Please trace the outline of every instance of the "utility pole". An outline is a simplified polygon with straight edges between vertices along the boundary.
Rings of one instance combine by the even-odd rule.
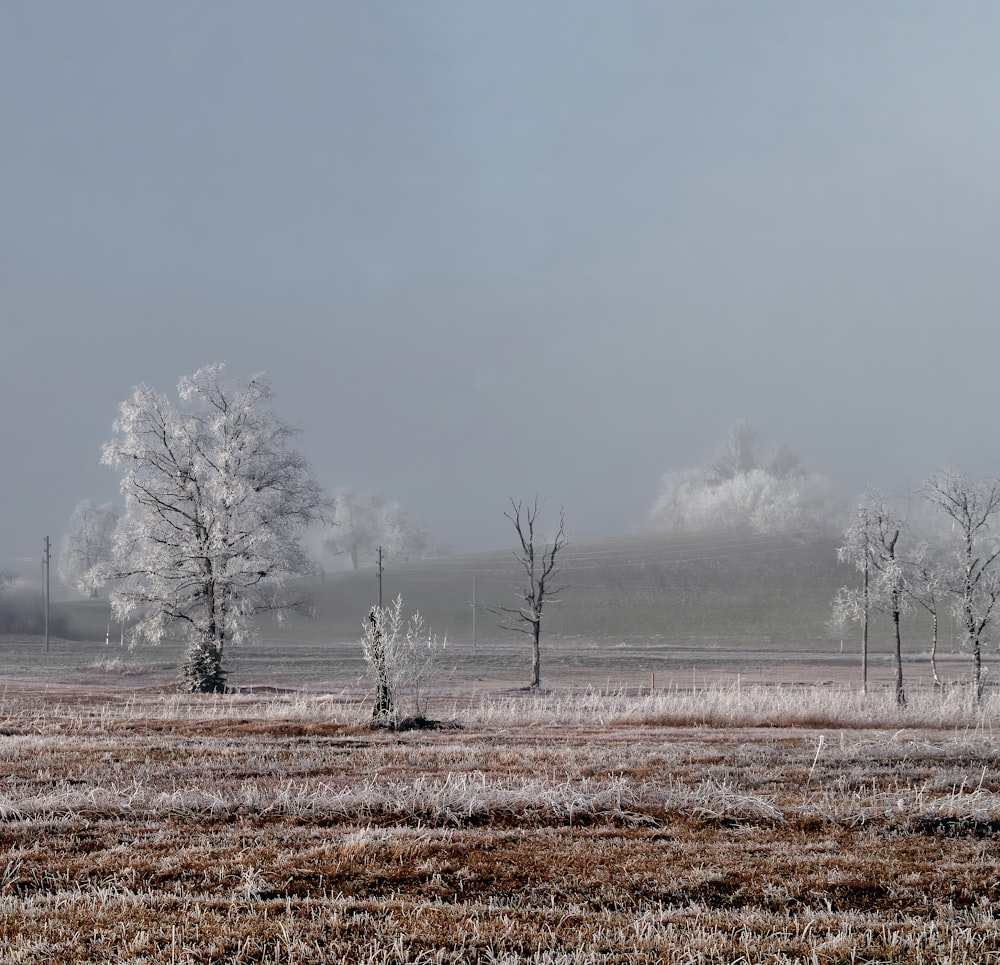
[[[863,679],[862,694],[867,696],[868,670],[869,615],[869,556],[867,550],[867,534],[866,536],[866,552],[863,576],[863,628],[862,651],[862,675]]]
[[[382,546],[379,544],[378,551],[378,570],[379,592],[378,603],[380,611],[381,611],[383,604],[382,578],[383,576],[383,555]]]
[[[48,536],[44,536],[44,555],[43,559],[44,579],[44,647],[46,655],[49,651],[49,621],[50,599],[50,540]]]
[[[476,590],[476,576],[473,574],[472,581],[472,645],[473,655],[476,651],[477,637],[477,613]]]

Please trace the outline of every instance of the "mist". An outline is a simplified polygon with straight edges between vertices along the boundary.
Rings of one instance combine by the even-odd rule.
[[[508,500],[542,495],[576,541],[645,528],[664,472],[704,464],[735,420],[746,418],[851,497],[869,485],[903,492],[943,464],[986,475],[998,469],[992,443],[1000,330],[992,244],[1000,203],[995,45],[1000,10],[970,2],[807,5],[788,3],[510,3],[486,8],[461,2],[273,5],[235,1],[141,5],[64,2],[0,9],[0,119],[6,142],[0,193],[0,305],[5,328],[0,378],[5,464],[0,487],[0,568],[36,571],[46,533],[57,543],[77,502],[118,500],[116,474],[98,463],[119,405],[139,382],[173,394],[178,378],[219,360],[236,376],[265,370],[275,388],[277,414],[302,430],[297,442],[323,485],[381,492],[406,507],[435,544],[464,552],[509,545]]]

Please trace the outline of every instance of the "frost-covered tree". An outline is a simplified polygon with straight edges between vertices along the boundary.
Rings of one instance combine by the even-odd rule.
[[[83,595],[97,596],[98,589],[88,578],[89,571],[99,564],[106,564],[111,561],[114,530],[118,523],[120,515],[118,507],[110,503],[97,505],[87,498],[76,506],[71,516],[61,544],[56,573],[63,584],[76,590]]]
[[[650,515],[651,524],[655,529],[694,531],[708,529],[746,530],[758,534],[829,534],[839,509],[830,481],[822,475],[805,473],[797,456],[788,446],[778,446],[760,460],[755,453],[756,431],[749,423],[741,422],[736,425],[715,457],[704,467],[664,474],[661,489]]]
[[[397,595],[395,601],[386,607],[373,606],[364,627],[362,646],[367,670],[375,689],[372,717],[373,726],[398,728],[406,717],[419,721],[426,720],[428,693],[427,689],[437,672],[440,654],[446,648],[446,640],[439,640],[425,625],[419,611],[406,620],[403,615],[401,595]]]
[[[180,627],[190,640],[181,683],[189,691],[219,692],[225,689],[225,649],[251,633],[250,619],[261,612],[284,609],[296,603],[285,592],[286,579],[313,569],[300,541],[306,527],[323,517],[329,505],[303,457],[290,445],[297,430],[278,419],[269,406],[273,396],[269,381],[261,375],[226,382],[217,363],[179,380],[177,405],[153,389],[140,384],[120,407],[114,438],[103,447],[102,462],[125,471],[121,484],[126,510],[115,532],[113,560],[92,569],[93,580],[119,580],[110,597],[118,619],[133,618],[135,632],[154,642]]]
[[[966,645],[972,654],[974,683],[977,699],[982,697],[982,644],[987,635],[1000,594],[1000,539],[994,528],[1000,508],[1000,479],[975,480],[947,467],[934,473],[920,489],[924,498],[946,516],[952,525],[952,551],[944,566],[941,578],[942,585],[955,600],[955,609],[964,633]]]
[[[869,489],[857,506],[855,520],[845,531],[843,544],[837,551],[839,561],[853,565],[862,574],[863,584],[860,598],[845,587],[840,591],[834,603],[835,616],[859,616],[863,622],[863,686],[867,687],[867,632],[869,607],[886,613],[892,621],[894,638],[895,697],[898,704],[905,704],[901,649],[901,617],[909,605],[908,585],[899,550],[899,539],[905,525],[882,494]]]
[[[930,651],[930,660],[933,680],[936,686],[940,686],[942,682],[939,675],[937,665],[937,650],[939,639],[939,617],[945,590],[945,578],[946,572],[941,555],[925,540],[917,545],[907,564],[907,582],[909,595],[932,619],[932,635]]]
[[[386,558],[405,560],[420,556],[426,548],[426,539],[420,527],[413,522],[398,502],[386,500],[380,493],[364,494],[344,486],[334,493],[334,504],[327,537],[324,541],[324,548],[333,555],[348,555],[353,569],[358,569],[361,565],[374,563],[380,545]]]
[[[333,494],[333,506],[328,533],[323,545],[326,550],[333,555],[349,555],[353,569],[358,569],[363,561],[368,562],[374,555],[377,544],[377,525],[373,500],[348,487],[341,487]]]

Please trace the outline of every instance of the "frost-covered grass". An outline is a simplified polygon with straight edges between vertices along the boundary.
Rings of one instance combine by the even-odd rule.
[[[942,688],[923,686],[909,688],[906,706],[899,707],[891,690],[883,687],[866,694],[849,686],[744,685],[738,680],[734,683],[681,689],[677,687],[640,691],[556,690],[541,694],[484,695],[468,711],[479,723],[538,720],[553,723],[653,723],[716,726],[832,726],[855,727],[886,726],[990,727],[1000,719],[1000,692],[990,689],[979,702],[970,686],[955,685]]]
[[[863,694],[854,687],[744,684],[739,682],[687,688],[597,690],[561,688],[538,692],[516,690],[463,692],[454,685],[427,693],[427,714],[443,723],[481,726],[534,725],[541,727],[580,725],[617,726],[636,725],[728,727],[871,728],[949,728],[990,732],[1000,721],[1000,690],[989,687],[979,701],[970,687],[959,685],[942,687],[915,686],[908,689],[906,706],[900,707],[887,686]],[[247,727],[278,721],[325,728],[362,726],[370,719],[372,693],[362,682],[333,692],[277,691],[273,688],[249,689],[244,693],[207,697],[163,691],[123,693],[115,696],[104,690],[74,691],[48,689],[27,693],[14,690],[0,694],[0,732],[26,718],[35,723],[48,717],[64,721],[66,726],[107,726],[138,721],[242,722]],[[131,676],[130,666],[113,661],[101,671],[112,676]]]
[[[992,842],[1000,824],[1000,741],[993,702],[977,707],[950,694],[915,694],[902,714],[878,694],[859,702],[850,693],[737,687],[637,695],[598,692],[437,698],[438,715],[452,720],[451,729],[393,734],[363,727],[371,712],[359,694],[246,694],[212,698],[156,693],[64,693],[59,700],[7,692],[0,700],[0,958],[6,962],[124,962],[596,963],[809,961],[982,962],[1000,955],[1000,876]]]

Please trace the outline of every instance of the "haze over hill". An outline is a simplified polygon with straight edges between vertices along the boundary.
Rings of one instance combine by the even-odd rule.
[[[0,566],[38,566],[43,535],[57,536],[80,499],[115,500],[118,478],[97,463],[118,405],[140,381],[167,391],[202,365],[225,359],[234,375],[268,371],[284,418],[303,429],[299,444],[325,486],[384,491],[456,552],[507,544],[506,499],[540,493],[565,506],[572,536],[584,541],[644,524],[663,472],[702,464],[733,420],[746,415],[852,494],[871,484],[890,490],[913,485],[941,463],[989,474],[1000,314],[992,245],[998,204],[998,7],[976,3],[711,4],[587,0],[342,4],[304,0],[287,8],[247,2],[144,4],[58,0],[0,7],[0,120],[5,136],[0,198],[1,431]]]
[[[634,685],[649,682],[651,672],[661,684],[743,675],[778,681],[858,680],[858,629],[848,629],[843,637],[830,628],[831,601],[838,588],[856,576],[837,562],[834,541],[728,533],[623,538],[575,545],[567,553],[563,575],[571,586],[546,612],[541,645],[546,685],[605,685],[609,679]],[[480,682],[525,683],[529,657],[528,638],[497,627],[497,617],[481,608],[494,604],[514,604],[517,568],[509,550],[387,566],[382,578],[386,600],[402,593],[406,613],[419,609],[430,629],[448,640],[443,662],[446,685],[462,689]],[[311,587],[315,606],[309,616],[291,615],[281,622],[261,619],[258,639],[236,647],[230,655],[233,685],[318,686],[361,682],[364,672],[360,643],[362,626],[379,590],[375,568],[330,573]],[[137,668],[121,681],[128,686],[142,685],[141,667],[159,668],[159,676],[171,680],[180,659],[181,645],[169,641],[156,648],[141,644],[134,653],[116,646],[119,628],[112,624],[110,649],[103,646],[109,614],[106,601],[72,601],[56,607],[61,632],[81,642],[61,644],[57,665],[75,667],[73,675],[96,680],[108,677],[87,668],[108,660]],[[929,622],[917,612],[904,621],[907,666],[925,663],[930,640]],[[872,668],[888,665],[892,637],[888,620],[875,616],[871,633]],[[942,630],[942,652],[948,661],[948,679],[967,673],[948,621]],[[8,671],[39,672],[38,656],[8,654]],[[473,618],[472,598],[481,606]]]

